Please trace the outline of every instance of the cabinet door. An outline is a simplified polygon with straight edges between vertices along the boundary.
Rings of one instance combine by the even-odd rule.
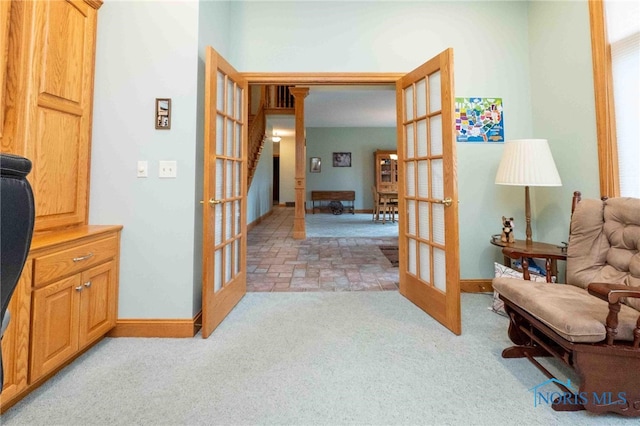
[[[6,95],[7,88],[6,87],[8,58],[9,30],[11,1],[0,1],[0,141],[3,141],[3,134],[5,119]]]
[[[27,378],[29,343],[29,332],[31,300],[30,296],[31,282],[31,260],[28,260],[8,307],[11,319],[2,339],[2,360],[4,368],[4,384],[0,399],[2,406],[27,386]]]
[[[33,320],[32,329],[30,382],[32,383],[44,375],[53,370],[75,354],[78,349],[78,321],[79,301],[83,288],[80,273],[71,277],[55,282],[48,286],[33,291]]]
[[[88,180],[95,46],[96,10],[84,2],[58,1],[25,2],[29,8],[34,8],[32,30],[34,39],[32,57],[33,70],[29,73],[31,89],[27,95],[28,117],[25,136],[26,156],[34,161],[30,179],[35,193],[36,209],[35,231],[86,223],[87,217]]]
[[[88,344],[106,334],[109,330],[115,326],[117,302],[116,299],[116,267],[115,262],[111,261],[88,270],[82,273],[82,283],[83,289],[80,300],[79,327],[79,345],[81,349]]]

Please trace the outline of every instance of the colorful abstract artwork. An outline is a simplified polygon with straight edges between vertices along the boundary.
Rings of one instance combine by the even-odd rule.
[[[456,98],[455,103],[456,142],[504,142],[504,119],[502,98],[483,98]]]

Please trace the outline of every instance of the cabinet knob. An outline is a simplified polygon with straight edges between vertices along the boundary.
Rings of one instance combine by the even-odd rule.
[[[75,286],[75,290],[79,292],[83,290],[83,286],[81,285],[76,287]]]
[[[86,288],[89,288],[91,285],[92,284],[91,281],[88,281],[83,284]]]

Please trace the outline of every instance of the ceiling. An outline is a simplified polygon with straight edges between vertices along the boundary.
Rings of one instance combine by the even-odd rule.
[[[395,86],[388,86],[312,86],[308,95],[305,99],[305,127],[396,127]],[[281,136],[294,136],[295,121],[293,116],[272,115],[267,117],[267,133],[271,136],[274,132]]]

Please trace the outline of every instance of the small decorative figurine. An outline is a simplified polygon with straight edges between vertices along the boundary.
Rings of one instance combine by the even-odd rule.
[[[515,242],[514,227],[514,217],[507,218],[504,216],[502,216],[502,226],[501,241],[507,243],[511,243]]]

